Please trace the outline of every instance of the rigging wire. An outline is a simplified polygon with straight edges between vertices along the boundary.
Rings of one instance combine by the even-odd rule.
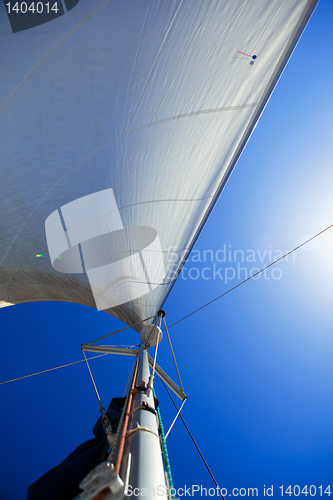
[[[333,223],[315,235],[271,263],[257,272],[217,297],[182,318],[169,326],[170,328],[191,316],[209,305],[229,293],[254,277],[258,275],[267,269],[306,244],[323,233],[329,229],[333,227]],[[2,382],[0,384],[1,385],[16,381],[36,375],[42,374],[47,372],[69,366],[83,362],[85,360],[81,360],[75,362],[31,374],[25,376]],[[156,317],[157,315],[151,317],[132,325],[95,340],[86,345],[88,345],[115,334],[137,325],[143,322]],[[103,354],[89,358],[90,359],[94,359],[107,354]]]
[[[184,400],[173,421],[169,428],[169,429],[166,434],[165,437],[166,440],[179,415],[187,399],[184,399]]]
[[[85,352],[81,347],[86,363],[95,391],[100,407],[100,411],[102,414],[102,424],[107,437],[107,441],[110,447],[112,445],[113,441],[113,430],[108,417],[105,412],[105,408],[103,406],[94,380],[88,361],[86,357]]]
[[[103,414],[104,416],[104,410],[105,410],[101,402],[101,400],[95,383],[90,367],[87,359],[84,350],[82,350],[87,367],[91,378],[98,401],[100,406],[100,410]]]
[[[323,233],[329,229],[333,227],[333,224],[330,225],[315,235],[296,247],[285,254],[260,270],[246,279],[236,285],[222,294],[218,296],[210,301],[182,318],[169,326],[169,329],[184,320],[221,298],[232,291],[251,279],[264,271],[289,255]]]
[[[109,334],[97,339],[86,344],[87,345],[89,345],[98,341],[104,339],[108,337],[116,334],[138,325],[144,322],[156,317],[158,315],[155,315],[140,321],[132,325],[126,327],[115,332],[113,332]]]
[[[153,386],[155,371],[156,364],[157,352],[158,349],[160,332],[159,329],[161,325],[162,318],[160,318],[159,324],[158,326],[156,343],[155,350],[154,358],[153,362],[152,371],[148,381],[147,387],[150,388],[148,387],[152,388]],[[152,336],[152,332],[149,337],[149,340]]]
[[[165,318],[163,315],[163,320],[169,343],[171,351],[176,369],[180,384],[182,390],[184,393],[184,389],[182,383],[175,356],[172,345],[171,340],[166,323]],[[168,432],[167,435],[170,431],[170,428]]]
[[[224,500],[225,500],[225,497],[223,496],[219,486],[211,470],[208,465],[199,448],[194,438],[186,424],[181,414],[168,389],[166,385],[162,379],[161,380],[170,398],[178,412],[181,419],[193,442],[203,461],[208,471],[216,486],[218,491],[223,499]]]
[[[70,363],[52,368],[42,371],[34,373],[3,382],[0,382],[0,386],[1,385],[31,377],[37,375],[46,373],[55,370],[73,365],[84,362],[86,360],[83,360],[85,359],[81,360]],[[109,354],[110,353],[106,353],[98,355],[88,358],[90,360],[98,358]]]

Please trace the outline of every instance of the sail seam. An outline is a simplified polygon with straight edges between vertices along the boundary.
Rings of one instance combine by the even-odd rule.
[[[260,99],[257,104],[257,108],[235,150],[232,158],[226,168],[226,172],[223,176],[210,204],[197,227],[191,240],[188,251],[192,250],[205,224],[228,180],[255,128],[262,113],[290,57],[296,46],[301,35],[313,12],[313,11],[319,0],[308,0],[307,4],[303,11],[302,15],[289,38],[272,75]],[[171,292],[172,286],[159,306],[162,307]],[[180,273],[187,257],[180,263],[178,268]]]
[[[228,111],[235,111],[243,109],[255,107],[259,103],[255,102],[256,103],[219,108],[215,108],[187,113],[173,116],[174,117],[165,118],[137,128],[130,131],[115,138],[101,146],[79,162],[73,167],[57,182],[54,185],[42,198],[30,214],[20,230],[17,234],[13,242],[8,250],[5,254],[0,264],[1,265],[4,261],[18,237],[37,209],[53,190],[70,174],[78,167],[87,160],[106,147],[115,142],[123,138],[142,130],[170,121],[189,117],[204,114],[214,113]]]
[[[15,274],[12,278],[10,282],[7,287],[7,294],[6,292],[7,298],[7,302],[10,302],[9,297],[9,291],[12,284],[12,283],[16,277],[17,275],[20,271],[22,267],[21,265]]]

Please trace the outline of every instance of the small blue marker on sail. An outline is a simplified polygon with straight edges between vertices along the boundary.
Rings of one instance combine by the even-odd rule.
[[[257,55],[252,55],[252,56],[248,54],[237,50],[237,52],[253,59],[250,63],[252,66],[254,63],[254,61],[257,57]]]

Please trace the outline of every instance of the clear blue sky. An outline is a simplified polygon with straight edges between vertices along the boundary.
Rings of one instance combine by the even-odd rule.
[[[280,262],[257,280],[252,280],[208,307],[170,329],[188,400],[182,413],[221,486],[228,489],[257,487],[263,499],[263,488],[274,486],[274,497],[280,497],[280,486],[313,485],[333,488],[333,265],[333,232],[332,228],[286,262]],[[333,185],[333,63],[333,2],[321,0],[203,232],[187,265],[165,304],[167,323],[171,324],[233,286],[254,268],[261,268],[278,251],[285,252],[333,223],[332,189]],[[92,428],[99,415],[98,404],[84,363],[1,386],[1,500],[24,500],[28,485],[65,458],[78,444],[92,437]],[[122,327],[120,322],[102,312],[69,303],[33,303],[1,309],[2,348],[0,353],[1,381],[7,380],[81,359],[80,345]],[[208,488],[214,486],[181,422],[177,422],[167,441],[175,486],[198,484]],[[112,397],[122,395],[132,360],[107,356],[90,362],[105,406]],[[175,412],[161,384],[156,382],[165,428],[171,423]],[[176,379],[167,343],[164,338],[158,362]],[[139,340],[137,332],[129,332],[112,338],[115,344],[136,344]],[[221,262],[226,249],[227,262]],[[238,264],[242,269],[238,279]]]

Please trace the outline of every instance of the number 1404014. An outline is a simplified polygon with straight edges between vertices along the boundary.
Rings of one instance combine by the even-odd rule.
[[[57,13],[59,9],[58,6],[58,2],[26,2],[8,2],[6,5],[8,14],[12,13],[12,12],[25,14],[26,13],[33,13],[42,14],[43,12],[50,13],[52,12]]]
[[[317,487],[315,485],[307,486],[302,487],[298,485],[293,486],[289,485],[288,487],[282,486],[279,487],[281,491],[281,496],[287,495],[292,496],[308,495],[313,497],[317,495],[320,496],[326,495],[331,496],[330,484],[326,488],[321,485]]]

